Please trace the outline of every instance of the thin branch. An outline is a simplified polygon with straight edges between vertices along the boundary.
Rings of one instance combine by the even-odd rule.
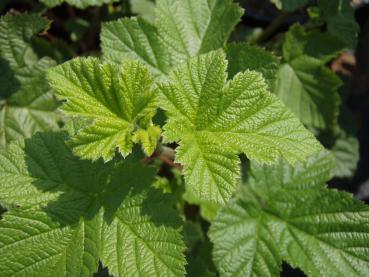
[[[288,16],[291,14],[289,13],[287,13],[281,12],[271,24],[265,28],[263,32],[257,37],[253,40],[249,42],[252,44],[256,44],[264,42],[266,40],[272,36],[283,24]]]

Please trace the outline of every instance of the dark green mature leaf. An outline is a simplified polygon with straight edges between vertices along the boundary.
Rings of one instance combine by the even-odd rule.
[[[246,70],[254,70],[262,73],[269,85],[271,85],[276,78],[276,74],[278,70],[279,62],[278,58],[271,53],[266,51],[263,49],[256,47],[243,43],[232,43],[227,45],[226,49],[225,49],[228,61],[228,70],[229,78],[233,78],[237,73],[242,72]]]
[[[152,124],[151,120],[156,111],[156,102],[153,88],[153,81],[147,68],[135,61],[125,62],[121,67],[116,64],[101,64],[98,59],[90,58],[86,59],[78,58],[50,70],[48,76],[51,85],[55,90],[59,99],[66,100],[61,109],[69,115],[93,121],[73,137],[70,144],[73,148],[75,153],[82,158],[96,160],[101,157],[105,160],[109,160],[114,157],[116,148],[124,157],[131,153],[134,142],[141,142],[146,155],[151,155],[155,149],[160,132],[160,128]]]
[[[331,149],[331,152],[335,160],[336,165],[333,171],[334,176],[341,178],[348,177],[352,177],[356,170],[359,159],[359,143],[356,137],[352,135],[348,134],[344,131],[340,130],[339,134],[336,140],[334,145]]]
[[[351,5],[351,1],[341,0],[318,0],[318,6],[320,10],[320,15],[323,20],[327,22],[327,31],[343,43],[348,47],[352,49],[356,48],[356,44],[358,32],[358,25],[355,20],[354,13],[353,9]]]
[[[347,46],[334,36],[329,33],[323,33],[317,30],[308,32],[304,30],[303,26],[296,24],[291,27],[287,33],[285,37],[283,48],[283,53],[285,60],[290,61],[301,56],[305,55],[316,58],[320,60],[325,63],[336,57],[340,53],[341,53]]]
[[[122,19],[104,24],[102,30],[101,38],[103,55],[106,60],[120,63],[124,60],[138,60],[146,64],[156,75],[163,76],[167,75],[172,67],[177,65],[189,58],[216,49],[223,47],[232,30],[242,15],[242,10],[230,0],[188,0],[184,1],[174,0],[157,0],[157,19],[155,25],[151,25],[141,18]]]
[[[277,74],[274,91],[279,97],[304,124],[320,130],[325,129],[335,129],[337,126],[337,119],[339,111],[339,107],[340,99],[337,91],[341,83],[340,79],[332,72],[320,61],[311,57],[305,56],[301,56],[286,63],[282,64]]]
[[[29,14],[14,15],[8,14],[0,19],[0,67],[3,75],[0,79],[0,98],[3,98],[3,102],[0,112],[0,147],[4,147],[11,141],[25,137],[29,137],[36,132],[49,130],[58,128],[58,122],[60,118],[55,111],[58,105],[45,81],[44,70],[56,63],[48,57],[39,58],[32,47],[32,38],[38,33],[48,27],[49,22],[46,19],[34,14]]]
[[[46,84],[43,76],[40,76],[25,85],[8,99],[6,103],[2,108],[0,112],[0,148],[6,147],[9,143],[9,142],[23,138],[29,138],[35,133],[41,131],[45,131],[57,129],[60,116],[56,111],[57,107],[59,106],[50,90]]]
[[[254,71],[247,71],[238,74],[230,81],[226,83],[227,77],[227,63],[223,51],[214,51],[190,60],[172,72],[167,83],[159,84],[159,90],[161,97],[161,105],[168,113],[168,119],[164,128],[164,142],[178,142],[176,161],[183,164],[187,190],[191,190],[191,195],[199,199],[223,204],[227,202],[238,182],[239,176],[239,165],[238,153],[244,153],[251,159],[265,163],[274,163],[279,156],[291,162],[302,160],[320,150],[321,146],[315,139],[275,96],[268,93],[266,84],[262,74]]]
[[[338,77],[330,70],[325,66],[325,62],[336,54],[336,52],[329,54],[333,47],[308,46],[314,42],[309,42],[311,34],[305,34],[299,25],[294,25],[287,34],[283,46],[283,57],[285,62],[280,66],[275,83],[274,91],[282,100],[303,123],[308,126],[320,130],[327,130],[334,131],[337,127],[337,119],[339,112],[339,108],[340,100],[338,90],[342,83]]]
[[[1,55],[3,59],[5,59],[13,70],[21,69],[25,67],[30,67],[34,66],[40,62],[38,57],[31,44],[31,38],[48,27],[49,23],[47,19],[35,14],[23,14],[17,15],[7,14],[1,18],[0,29]]]
[[[214,258],[222,276],[278,276],[282,259],[288,262],[294,267],[299,267],[310,276],[365,276],[369,269],[369,224],[369,207],[365,205],[348,194],[325,188],[324,181],[328,180],[333,165],[332,160],[325,152],[304,164],[298,164],[293,167],[282,162],[275,167],[262,166],[252,163],[249,178],[239,194],[239,198],[220,210],[210,231],[210,236],[214,244]]]
[[[67,137],[64,133],[36,134],[22,144],[11,144],[6,152],[0,155],[0,173],[2,180],[0,187],[0,203],[6,203],[10,210],[0,222],[0,271],[7,276],[19,275],[32,276],[91,276],[97,269],[99,258],[114,276],[178,276],[184,274],[184,244],[181,238],[179,219],[172,205],[172,201],[169,195],[164,195],[150,186],[156,170],[128,160],[108,163],[81,161],[72,154],[64,142]]]

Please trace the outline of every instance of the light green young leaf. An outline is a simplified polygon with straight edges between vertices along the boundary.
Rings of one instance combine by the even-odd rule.
[[[293,167],[282,162],[276,167],[262,166],[252,163],[249,180],[241,189],[245,192],[238,194],[239,198],[220,210],[210,230],[210,237],[214,244],[214,258],[222,276],[278,276],[282,260],[286,261],[294,267],[299,267],[309,276],[364,276],[369,269],[368,249],[369,227],[367,223],[369,219],[369,207],[357,200],[347,193],[326,189],[323,182],[327,180],[333,166],[332,160],[327,154],[323,153],[304,164],[297,164]],[[312,184],[309,180],[315,180]]]
[[[54,7],[63,3],[67,3],[71,5],[73,5],[81,9],[88,8],[86,7],[93,6],[102,6],[100,5],[116,2],[119,0],[41,0],[39,1],[50,7]]]
[[[272,4],[273,2],[277,8],[284,11],[289,12],[295,11],[296,9],[301,8],[308,3],[308,0],[271,0]]]
[[[115,64],[101,64],[96,58],[78,58],[50,70],[48,76],[51,85],[55,90],[59,98],[66,101],[62,106],[62,110],[69,116],[92,120],[92,124],[82,130],[76,135],[72,137],[70,144],[73,148],[74,152],[82,158],[96,160],[101,157],[106,161],[114,158],[116,147],[124,157],[131,153],[134,142],[141,142],[146,155],[151,155],[155,148],[160,132],[160,128],[152,124],[151,120],[156,111],[156,102],[154,93],[152,89],[153,81],[147,68],[137,62],[126,62],[120,67]]]
[[[0,186],[0,203],[6,203],[10,210],[0,222],[0,271],[6,276],[22,275],[29,276],[91,276],[97,269],[100,259],[114,276],[179,276],[184,275],[184,245],[180,233],[180,222],[170,197],[151,187],[155,173],[154,169],[128,160],[111,163],[82,161],[73,155],[64,142],[67,138],[66,133],[50,133],[48,134],[37,134],[22,144],[11,144],[7,151],[0,155],[0,175],[2,179]]]
[[[187,188],[194,197],[223,204],[228,200],[237,184],[240,175],[238,153],[244,153],[251,159],[264,163],[274,163],[278,157],[282,157],[292,163],[298,160],[303,160],[310,155],[321,149],[321,145],[317,142],[313,135],[305,129],[295,116],[273,95],[268,93],[266,84],[261,73],[250,71],[237,74],[233,79],[227,83],[227,63],[223,51],[215,51],[208,54],[193,58],[172,72],[167,83],[158,84],[161,98],[161,107],[167,111],[168,117],[163,134],[165,142],[180,142],[177,150],[176,161],[184,165],[184,172]]]
[[[36,132],[57,129],[60,117],[55,111],[58,105],[45,81],[44,70],[56,63],[48,57],[39,58],[32,47],[32,38],[39,32],[47,28],[49,23],[46,19],[34,14],[26,14],[14,15],[8,14],[0,19],[0,67],[2,74],[0,78],[0,99],[2,99],[0,110],[0,148],[6,147],[10,141],[16,140],[25,137],[29,137]]]
[[[314,58],[304,55],[282,64],[277,74],[274,91],[279,97],[294,114],[299,117],[301,121],[309,127],[313,127],[319,130],[328,129],[335,129],[337,126],[337,119],[339,111],[339,107],[340,99],[337,91],[341,84],[341,80],[320,61]]]
[[[159,76],[166,76],[172,67],[178,65],[188,58],[223,47],[235,25],[236,25],[242,15],[242,10],[230,0],[188,0],[184,1],[176,0],[157,0],[157,19],[155,25],[151,25],[141,18],[122,19],[104,24],[102,28],[101,38],[103,55],[106,60],[119,63],[123,60],[138,60],[149,66],[153,73]]]

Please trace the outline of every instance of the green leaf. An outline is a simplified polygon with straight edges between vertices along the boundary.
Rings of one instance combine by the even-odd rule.
[[[183,195],[183,199],[187,202],[194,205],[198,205],[200,208],[200,214],[202,218],[210,222],[214,219],[218,210],[222,205],[209,201],[205,199],[199,199],[197,195],[194,195],[190,192],[193,192],[187,190]]]
[[[356,46],[359,27],[355,20],[354,13],[352,6],[350,1],[338,0],[318,0],[318,6],[320,10],[320,15],[323,20],[326,21],[327,27],[327,32],[328,32],[343,43],[348,47],[354,50]]]
[[[304,27],[298,24],[294,24],[289,30],[286,34],[285,39],[283,46],[283,55],[286,61],[291,61],[295,58],[305,55],[316,58],[320,60],[324,63],[328,62],[339,54],[346,49],[346,45],[339,40],[334,36],[327,32],[323,33],[319,31],[315,30],[316,31],[305,32]]]
[[[57,107],[59,106],[50,90],[44,80],[44,76],[41,75],[37,78],[35,78],[10,97],[0,111],[0,148],[5,148],[12,141],[24,138],[28,138],[37,132],[44,131],[55,130],[59,128],[58,123],[60,120],[60,116],[56,111]]]
[[[50,70],[48,76],[51,85],[55,90],[59,98],[66,101],[62,106],[62,110],[69,116],[82,118],[93,122],[72,138],[70,144],[77,155],[85,159],[96,160],[101,157],[106,161],[114,157],[116,148],[124,157],[131,153],[134,142],[141,142],[146,155],[151,155],[155,148],[160,132],[160,128],[152,124],[151,120],[156,111],[156,102],[154,93],[152,89],[153,81],[147,68],[137,62],[125,62],[121,67],[115,64],[102,64],[95,58],[78,58]]]
[[[97,269],[99,259],[116,276],[179,276],[184,275],[184,245],[180,233],[180,222],[170,197],[151,187],[155,173],[154,169],[129,160],[104,163],[100,161],[93,163],[81,160],[73,155],[64,142],[68,136],[64,133],[37,134],[22,144],[11,144],[8,150],[0,155],[0,173],[2,180],[0,187],[0,203],[6,203],[10,210],[0,222],[0,271],[7,276],[21,275],[30,276],[91,276]]]
[[[279,60],[277,57],[261,48],[256,47],[243,43],[232,43],[227,45],[226,49],[226,53],[228,61],[228,70],[229,78],[233,78],[237,73],[247,70],[254,70],[262,73],[264,78],[269,83],[267,84],[271,86],[275,79],[279,66]]]
[[[0,25],[0,30],[1,56],[9,63],[10,67],[14,70],[29,66],[27,67],[33,66],[39,62],[39,59],[31,44],[31,39],[40,32],[48,28],[49,22],[47,19],[35,14],[23,14],[17,15],[7,14],[1,18]]]
[[[251,159],[265,163],[274,163],[279,156],[291,162],[304,159],[320,149],[321,145],[314,138],[274,95],[268,93],[266,83],[261,74],[254,71],[247,71],[236,75],[232,80],[227,83],[227,63],[223,51],[215,51],[208,54],[193,58],[172,72],[168,82],[158,85],[161,98],[161,107],[167,111],[168,117],[163,134],[165,142],[180,142],[177,150],[176,161],[184,165],[184,172],[187,188],[196,198],[219,203],[226,203],[236,186],[240,175],[238,153],[244,153]]]
[[[360,155],[359,154],[359,143],[356,137],[347,133],[341,129],[333,147],[331,148],[331,152],[335,160],[336,165],[333,171],[334,176],[339,178],[352,177],[356,170]]]
[[[37,33],[47,28],[50,22],[42,17],[32,14],[23,14],[17,15],[7,14],[0,19],[0,41],[1,45],[0,60],[0,65],[2,72],[2,76],[0,79],[0,96],[3,100],[0,109],[0,148],[6,147],[9,142],[25,137],[29,137],[36,132],[57,129],[60,116],[55,112],[58,105],[45,81],[44,73],[47,68],[54,65],[54,61],[47,57],[40,58],[32,46],[32,40]]]
[[[337,127],[337,120],[339,112],[340,96],[339,98],[338,89],[342,83],[340,79],[329,69],[324,64],[335,56],[342,48],[342,44],[336,43],[327,36],[321,35],[327,39],[321,43],[316,41],[321,36],[316,32],[305,33],[303,29],[300,25],[294,25],[287,34],[283,46],[283,57],[285,62],[280,66],[275,83],[274,91],[279,97],[302,122],[309,127],[319,130],[324,130],[335,131]]]
[[[157,19],[155,25],[151,25],[141,18],[121,19],[117,21],[105,23],[102,28],[101,38],[103,55],[106,60],[119,63],[123,60],[138,60],[144,63],[151,69],[153,73],[159,76],[167,76],[171,68],[183,62],[188,58],[223,47],[235,25],[237,24],[242,14],[242,10],[230,0],[188,0],[184,1],[174,0],[157,0]]]
[[[244,193],[238,194],[239,198],[220,210],[210,230],[210,237],[214,244],[214,259],[222,276],[278,276],[282,260],[286,261],[294,267],[299,267],[309,276],[365,276],[369,269],[368,249],[369,227],[367,223],[369,218],[369,207],[357,200],[347,193],[325,188],[324,182],[328,177],[333,166],[332,160],[327,154],[323,153],[303,164],[297,164],[293,167],[281,162],[275,167],[269,167],[252,164],[249,179],[242,189]]]
[[[133,13],[138,15],[145,20],[150,23],[154,25],[156,17],[155,10],[155,5],[154,1],[148,0],[130,0],[131,8],[131,9]]]
[[[42,210],[37,210],[20,208],[15,211],[8,212],[0,222],[0,248],[2,252],[0,259],[0,266],[1,272],[7,276],[23,275],[24,276],[73,276],[77,275],[86,276],[90,276],[97,270],[98,258],[95,252],[100,248],[99,242],[100,230],[95,230],[93,225],[99,225],[102,221],[102,216],[95,216],[94,218],[77,223],[73,226],[63,226],[63,224],[55,221]]]
[[[289,12],[295,11],[296,9],[301,8],[307,4],[308,2],[308,0],[269,0],[273,3],[274,3],[277,8],[284,11]]]
[[[54,7],[63,3],[67,3],[71,5],[73,5],[81,9],[86,8],[90,6],[102,6],[100,5],[116,2],[119,0],[41,0],[39,1],[43,3],[47,6],[50,7]]]
[[[310,127],[313,127],[319,130],[329,129],[334,130],[337,126],[337,119],[339,111],[339,107],[340,99],[337,91],[341,84],[341,80],[320,61],[311,57],[304,55],[282,64],[277,74],[277,78],[275,83],[274,92],[286,105],[305,124]]]
[[[214,244],[213,258],[222,276],[278,276],[281,269],[281,260],[277,244],[272,237],[273,230],[269,230],[264,216],[256,206],[240,201],[233,203],[233,202],[222,208],[212,225],[210,231],[210,237]]]

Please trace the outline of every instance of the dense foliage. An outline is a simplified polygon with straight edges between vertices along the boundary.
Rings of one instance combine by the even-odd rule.
[[[329,63],[344,52],[355,48],[358,30],[350,2],[339,0],[272,0],[280,15],[263,32],[244,35],[242,40],[234,41],[243,12],[239,4],[231,0],[134,0],[129,3],[111,0],[29,0],[27,13],[10,9],[0,20],[0,203],[4,210],[0,224],[0,276],[184,276],[280,276],[283,261],[311,276],[369,276],[369,207],[346,192],[330,188],[326,184],[332,178],[350,178],[355,171],[358,158],[358,141],[344,122],[349,116],[339,90],[344,81],[329,68]],[[300,12],[309,16],[305,24],[295,23],[284,33],[273,34],[287,17]],[[68,22],[56,18],[60,7],[69,11],[74,19]],[[77,15],[84,12],[98,15],[90,23]],[[95,47],[94,34],[99,36],[101,49]],[[8,0],[1,8],[12,7]],[[123,16],[135,13],[137,17]]]

